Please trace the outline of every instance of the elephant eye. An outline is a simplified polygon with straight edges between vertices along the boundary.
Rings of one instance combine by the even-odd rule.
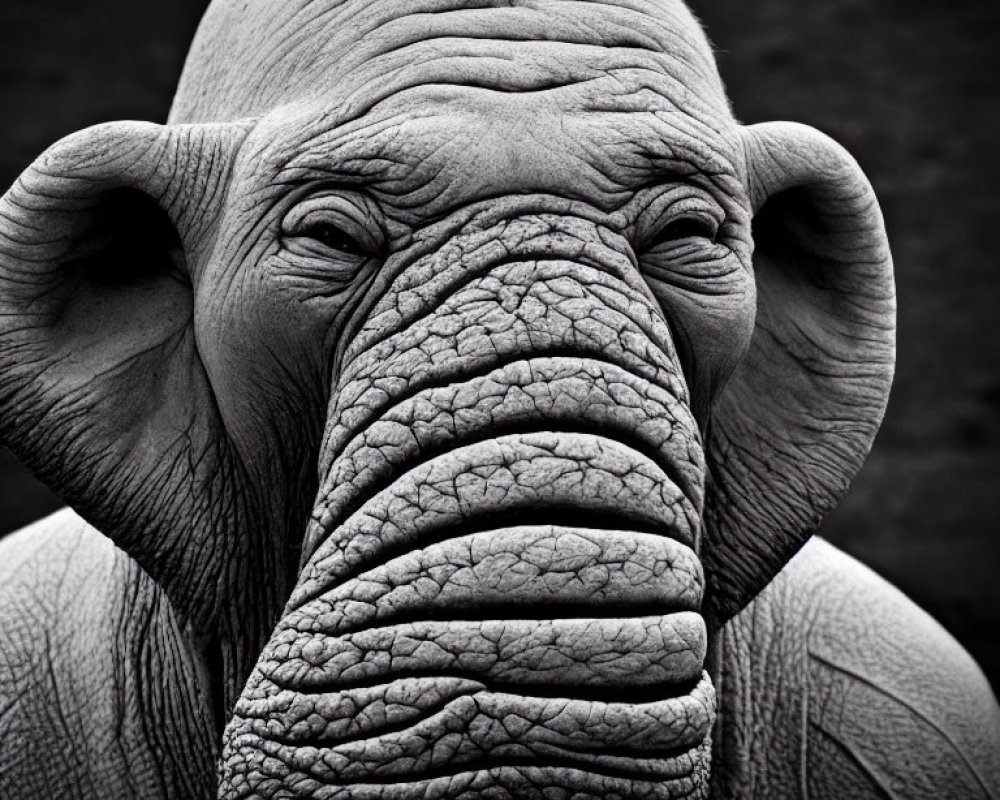
[[[673,220],[663,227],[656,235],[650,245],[651,250],[659,246],[693,238],[700,239],[706,239],[714,243],[718,234],[718,225],[714,220],[702,217],[684,216]]]
[[[286,247],[302,256],[321,261],[332,259],[359,262],[379,255],[384,248],[385,236],[380,213],[372,200],[361,193],[349,191],[325,191],[300,201],[287,213],[282,222],[281,233]]]
[[[365,257],[371,254],[365,246],[349,234],[337,226],[329,222],[320,222],[309,226],[301,231],[299,235],[306,237],[315,241],[326,247],[350,256]]]

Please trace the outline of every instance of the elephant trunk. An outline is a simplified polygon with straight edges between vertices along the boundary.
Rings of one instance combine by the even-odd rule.
[[[476,209],[430,228],[378,276],[336,367],[316,512],[305,537],[302,572],[288,606],[241,697],[226,735],[222,767],[222,797],[705,797],[715,693],[703,669],[708,637],[700,612],[704,580],[698,555],[705,474],[703,450],[668,326],[637,271],[627,243],[576,208],[551,214],[527,198]]]

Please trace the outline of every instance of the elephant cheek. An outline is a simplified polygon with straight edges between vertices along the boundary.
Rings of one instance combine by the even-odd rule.
[[[374,798],[571,797],[705,797],[715,692],[703,668],[707,641],[700,610],[704,579],[698,555],[704,479],[703,451],[666,321],[610,234],[577,217],[520,213],[488,225],[478,218],[455,227],[449,242],[399,260],[366,322],[353,336],[337,378],[321,462],[325,477],[306,540],[304,566],[289,604],[239,701],[225,737],[221,796]]]

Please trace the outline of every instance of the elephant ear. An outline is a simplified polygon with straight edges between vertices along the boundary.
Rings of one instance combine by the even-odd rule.
[[[895,300],[891,258],[880,210],[869,182],[851,156],[832,140],[810,127],[789,123],[769,123],[743,128],[750,199],[753,207],[754,263],[758,300],[756,325],[748,351],[714,406],[707,446],[710,470],[703,558],[707,576],[706,617],[715,628],[736,614],[770,581],[805,542],[844,493],[866,457],[885,411],[894,365]]]
[[[210,613],[214,565],[205,559],[209,546],[200,527],[216,483],[221,457],[219,424],[193,334],[193,266],[209,249],[217,209],[242,130],[234,126],[168,126],[119,121],[86,129],[58,142],[35,161],[0,201],[0,436],[26,465],[161,583],[181,613],[197,621]]]

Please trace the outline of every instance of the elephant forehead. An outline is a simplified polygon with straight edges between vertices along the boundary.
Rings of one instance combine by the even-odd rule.
[[[681,112],[641,74],[633,70],[560,89],[516,94],[444,82],[423,82],[393,94],[364,113],[344,119],[306,104],[297,109],[288,107],[261,120],[245,149],[246,167],[275,188],[321,180],[364,185],[394,205],[401,204],[433,219],[457,206],[498,195],[539,192],[575,199],[609,210],[626,203],[634,190],[666,175],[694,179],[724,202],[739,187],[737,154],[729,151],[735,141],[715,126],[712,118]]]
[[[359,116],[392,93],[419,82],[464,83],[514,92],[532,91],[589,80],[633,67],[673,83],[674,89],[665,92],[676,102],[694,98],[714,115],[728,116],[728,108],[709,45],[698,23],[680,0],[502,0],[310,0],[215,0],[204,18],[188,59],[171,114],[171,122],[207,122],[261,116],[279,106],[321,97],[342,116]]]

